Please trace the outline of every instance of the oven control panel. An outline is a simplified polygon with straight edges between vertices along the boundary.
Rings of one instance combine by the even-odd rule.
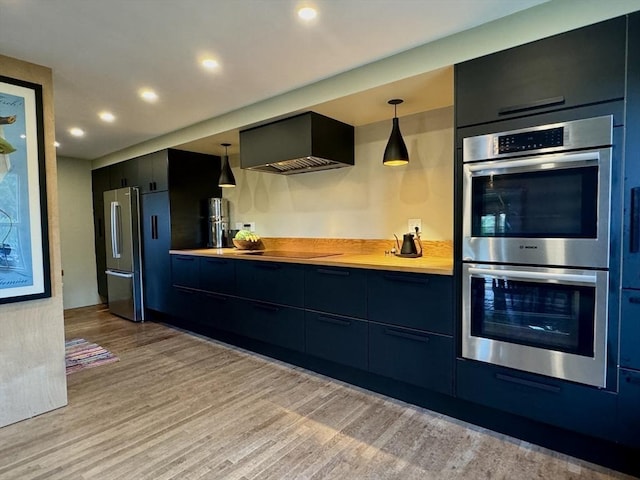
[[[564,130],[563,126],[544,130],[531,131],[497,136],[497,154],[504,154],[522,151],[536,150],[546,148],[563,146]]]

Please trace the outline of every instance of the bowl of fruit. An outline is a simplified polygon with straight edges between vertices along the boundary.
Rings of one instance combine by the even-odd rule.
[[[252,232],[248,230],[239,230],[233,239],[233,243],[235,247],[241,250],[254,250],[262,248],[262,242],[259,236]]]

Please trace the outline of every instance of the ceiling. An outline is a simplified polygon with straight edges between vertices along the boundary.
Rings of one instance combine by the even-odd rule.
[[[0,0],[0,54],[51,67],[53,71],[58,156],[94,159],[324,79],[429,42],[540,4],[546,0],[137,0]],[[401,92],[416,96],[413,105],[405,104],[398,111],[404,115],[452,103],[451,69],[444,69],[315,106],[314,110],[357,126],[392,116],[392,111],[385,101]],[[296,16],[298,6],[314,5],[319,15],[307,24]],[[143,102],[138,95],[141,88],[153,88],[160,98],[154,103]],[[215,137],[189,144],[194,150],[211,151]],[[199,62],[208,56],[220,64],[215,70],[205,70]],[[98,119],[98,113],[107,109],[117,117],[111,124]],[[75,138],[67,132],[74,126],[85,130],[85,137]]]

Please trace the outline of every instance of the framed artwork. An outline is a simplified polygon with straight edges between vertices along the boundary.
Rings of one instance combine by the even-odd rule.
[[[43,120],[42,86],[40,85],[0,76],[0,303],[16,302],[51,297],[50,263],[48,237]]]

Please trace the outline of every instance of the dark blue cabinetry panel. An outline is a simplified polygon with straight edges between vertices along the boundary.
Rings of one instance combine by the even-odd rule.
[[[621,443],[640,449],[640,371],[620,369],[619,380],[618,411],[618,424],[619,430],[618,434]]]
[[[307,266],[305,273],[305,308],[320,311],[360,318],[366,318],[367,298],[367,275],[365,270],[361,270],[349,268],[339,268],[320,266]]]
[[[616,394],[607,391],[503,368],[466,360],[457,360],[457,396],[463,399],[532,419],[586,434],[611,440],[615,439],[615,428],[611,418],[616,407]]]
[[[370,271],[368,279],[368,316],[369,320],[449,335],[453,334],[453,303],[452,278],[447,276],[418,274],[378,271]]]
[[[197,256],[181,255],[171,255],[171,276],[173,285],[192,288],[199,288],[199,260]]]
[[[291,306],[304,307],[304,266],[297,264],[289,264],[266,261],[251,261],[239,260],[236,264],[236,294],[241,297]]]
[[[200,289],[207,291],[228,294],[235,294],[235,261],[228,259],[205,257],[201,257],[199,261],[200,275]]]
[[[293,350],[304,351],[304,311],[299,309],[255,301],[245,301],[239,300],[236,306],[237,333],[253,339]]]
[[[450,337],[370,322],[369,327],[369,368],[371,372],[442,393],[451,394],[453,386],[453,341]]]
[[[206,320],[207,324],[213,328],[219,330],[237,333],[237,325],[236,316],[234,310],[234,299],[226,295],[203,291],[201,294],[202,315]]]
[[[620,340],[620,365],[622,366],[640,370],[640,290],[623,290],[622,295],[621,317]]]
[[[360,320],[317,312],[305,311],[305,349],[307,354],[315,356],[338,363],[361,369],[366,370],[368,365],[368,322]]]
[[[199,291],[178,286],[174,286],[172,289],[172,295],[173,299],[172,304],[172,315],[182,320],[191,321],[196,323],[200,323],[204,321],[203,313],[203,299],[201,294]]]

